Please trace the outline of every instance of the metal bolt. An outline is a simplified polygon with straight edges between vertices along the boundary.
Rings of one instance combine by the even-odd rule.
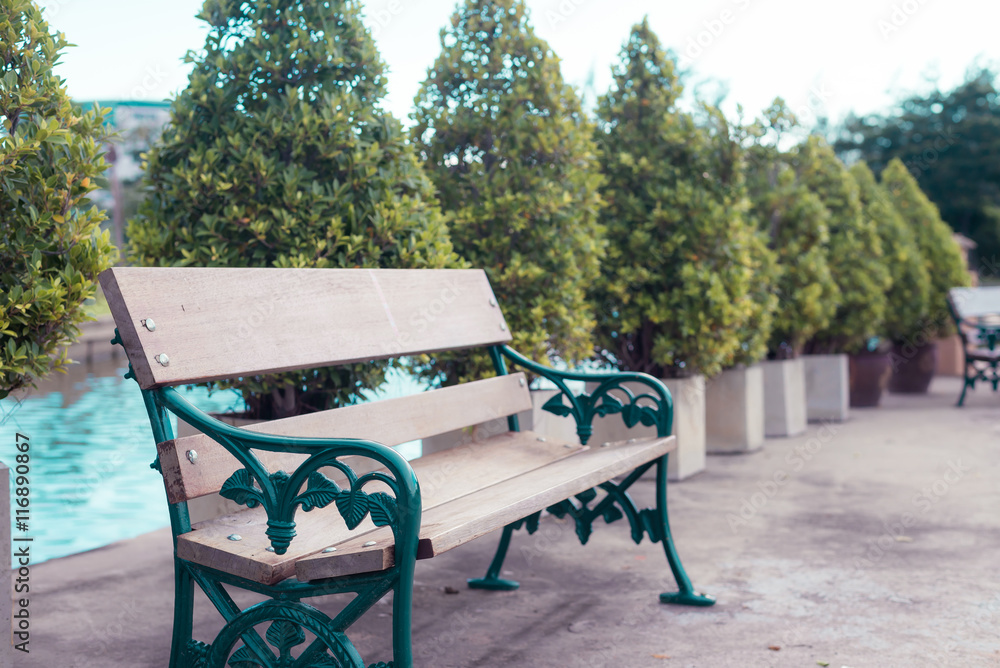
[[[231,541],[241,541],[242,537],[238,534],[232,534],[227,537]]]
[[[564,444],[564,448],[570,449],[574,448],[574,445],[567,443],[568,444]]]
[[[275,549],[274,548],[269,546],[269,547],[266,548],[266,551],[271,552],[275,552]]]
[[[541,442],[545,442],[546,440],[546,438],[544,437],[537,437],[537,441]]]
[[[520,378],[522,379],[519,379],[519,384],[522,388],[523,387],[526,385],[526,382],[524,378]]]
[[[600,445],[601,448],[605,448],[610,447],[611,443],[609,442],[605,442]]]
[[[507,331],[507,327],[505,322],[504,324],[503,321],[500,325],[500,330],[503,331]]]
[[[628,438],[628,443],[633,443],[637,442],[638,439],[636,438],[630,438],[629,440]]]
[[[156,330],[156,325],[153,319],[149,318],[142,320],[142,323],[148,331],[152,332]]]
[[[195,464],[198,457],[198,453],[194,450],[187,450],[186,455],[187,459],[193,464]]]
[[[167,354],[162,353],[153,358],[160,364],[165,367],[169,365],[169,358]]]
[[[323,550],[323,553],[331,553],[337,551],[337,547],[328,547]]]
[[[495,298],[493,297],[492,296],[489,300],[489,303],[491,307],[495,307],[497,306],[497,302]]]
[[[374,546],[378,543],[377,542],[373,540],[365,543],[364,543],[363,547],[369,547]]]

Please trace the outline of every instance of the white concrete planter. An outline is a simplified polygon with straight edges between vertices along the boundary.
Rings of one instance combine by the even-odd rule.
[[[850,400],[849,364],[848,356],[844,354],[834,355],[806,355],[801,358],[805,366],[807,409],[807,419],[811,422],[845,421],[848,417]]]
[[[765,435],[771,437],[793,436],[806,432],[807,422],[805,376],[805,367],[801,358],[767,361],[761,363],[764,376],[764,389]]]
[[[706,394],[704,377],[699,375],[681,379],[663,379],[674,401],[674,416],[673,433],[677,436],[678,448],[669,456],[668,477],[672,480],[682,480],[704,470],[706,465]],[[627,429],[619,414],[603,417],[594,417],[594,433],[589,442],[593,444],[655,435],[655,428],[640,425]],[[646,385],[624,384],[636,394],[649,393]],[[587,392],[594,390],[596,385],[588,384]]]
[[[729,453],[748,452],[759,449],[764,444],[764,372],[760,365],[725,370],[718,376],[706,381],[706,444],[708,453]]]

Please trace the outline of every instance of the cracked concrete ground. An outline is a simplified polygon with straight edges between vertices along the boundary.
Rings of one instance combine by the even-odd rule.
[[[414,615],[414,647],[418,666],[469,668],[476,666],[685,667],[879,667],[1000,666],[1000,397],[984,387],[971,394],[964,409],[954,408],[960,381],[942,377],[927,396],[887,396],[881,409],[856,410],[845,424],[813,425],[803,437],[768,440],[763,450],[752,454],[709,457],[707,472],[670,487],[671,518],[678,550],[696,587],[718,597],[714,608],[688,608],[658,604],[657,594],[674,588],[659,545],[631,543],[626,524],[598,525],[588,545],[580,547],[570,524],[548,516],[535,536],[516,535],[505,574],[522,582],[520,591],[500,593],[468,590],[463,582],[484,572],[496,543],[495,534],[418,565]],[[165,667],[170,650],[172,583],[169,533],[160,531],[98,550],[41,564],[32,570],[32,654],[15,658],[15,667]],[[385,600],[351,631],[367,661],[389,660],[390,605]],[[197,634],[207,641],[221,624],[203,599],[196,615]],[[652,501],[653,483],[644,479],[633,488],[637,501]],[[323,600],[319,607],[335,608],[336,600]]]

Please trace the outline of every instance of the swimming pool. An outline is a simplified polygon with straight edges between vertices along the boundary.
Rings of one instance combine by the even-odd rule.
[[[77,365],[70,374],[48,381],[18,403],[8,399],[0,403],[0,460],[12,468],[15,464],[17,433],[30,438],[30,511],[28,531],[11,531],[15,537],[33,537],[32,558],[35,563],[92,549],[170,525],[160,475],[148,467],[155,457],[152,434],[137,384],[122,377],[126,369],[112,364],[84,369]],[[239,410],[243,403],[235,391],[215,392],[210,396],[205,388],[192,388],[186,398],[204,410],[215,412]],[[399,372],[372,398],[414,393],[424,388],[417,380]],[[420,456],[420,442],[400,447],[407,457]]]

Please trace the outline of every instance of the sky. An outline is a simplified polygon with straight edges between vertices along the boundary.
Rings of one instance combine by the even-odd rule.
[[[947,89],[961,82],[971,64],[1000,64],[1000,42],[995,32],[1000,20],[1000,3],[990,0],[842,0],[835,2],[808,0],[614,0],[527,0],[535,30],[561,59],[564,78],[573,85],[603,94],[611,83],[611,69],[632,26],[646,15],[664,45],[678,54],[682,68],[689,70],[688,89],[713,102],[719,91],[727,91],[722,107],[733,118],[739,104],[751,118],[778,96],[783,96],[807,127],[821,116],[837,122],[852,110],[859,113],[887,110],[900,96],[928,90],[934,85]],[[58,71],[66,79],[69,92],[77,100],[165,100],[185,88],[189,67],[181,61],[186,51],[203,46],[205,31],[196,17],[202,0],[41,0],[41,4],[53,28],[63,32],[75,47],[67,51]],[[383,106],[405,122],[420,84],[440,51],[439,30],[448,23],[457,0],[372,0],[364,3],[366,19],[388,68],[389,92]]]

